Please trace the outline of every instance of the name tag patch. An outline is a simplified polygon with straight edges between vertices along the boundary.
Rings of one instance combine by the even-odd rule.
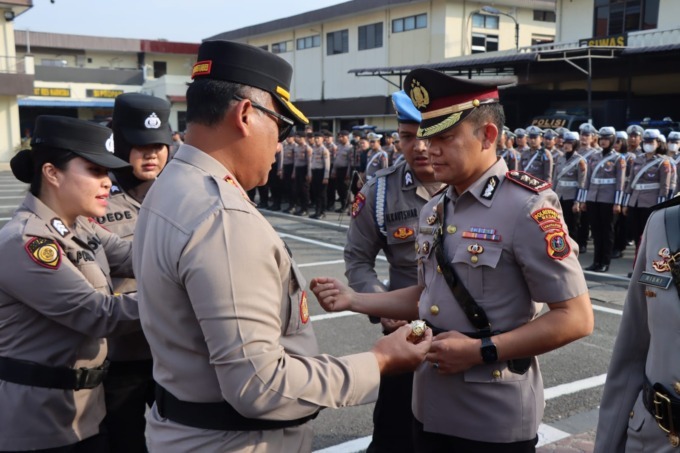
[[[668,289],[672,281],[672,277],[668,276],[664,276],[647,272],[643,272],[639,278],[638,283],[656,287],[664,289]]]

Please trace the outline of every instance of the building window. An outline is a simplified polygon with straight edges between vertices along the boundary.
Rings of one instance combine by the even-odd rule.
[[[473,54],[478,53],[497,51],[499,42],[497,35],[488,35],[473,33],[472,36],[471,49]]]
[[[556,21],[556,15],[554,11],[547,11],[535,10],[533,11],[534,21],[549,22],[555,23]]]
[[[154,73],[154,78],[158,78],[162,77],[167,74],[167,63],[163,61],[154,61],[153,65]]]
[[[273,43],[271,49],[272,53],[276,53],[275,54],[288,52],[293,50],[292,45],[292,41],[285,41],[283,42]]]
[[[427,13],[392,20],[392,32],[397,33],[416,29],[427,28]]]
[[[42,58],[41,61],[41,65],[44,66],[63,67],[67,67],[68,65],[68,61],[63,59]]]
[[[499,17],[495,15],[473,14],[472,19],[472,25],[474,28],[497,29],[499,28]]]
[[[383,47],[383,22],[358,27],[359,41],[358,50],[364,50]]]
[[[258,47],[262,49],[266,51],[270,50],[269,49],[269,46],[266,44]]]
[[[531,45],[537,45],[553,43],[554,41],[554,36],[550,35],[549,35],[532,34]]]
[[[593,35],[596,37],[616,35],[631,31],[651,29],[655,29],[658,25],[659,7],[660,0],[595,0],[595,5],[594,14],[595,18]]]
[[[327,33],[327,55],[333,55],[345,53],[348,53],[348,29]]]
[[[315,36],[310,36],[302,38],[297,39],[297,50],[302,50],[306,49],[320,46],[320,35],[313,35]]]

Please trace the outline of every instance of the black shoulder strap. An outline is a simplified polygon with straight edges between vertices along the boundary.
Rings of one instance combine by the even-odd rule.
[[[447,199],[446,195],[442,195],[437,205],[437,212],[438,224],[434,235],[433,248],[438,265],[444,278],[452,293],[466,315],[471,324],[480,331],[491,333],[491,326],[483,308],[478,305],[467,289],[462,283],[458,277],[452,265],[450,265],[445,253],[443,245],[443,224],[445,217],[445,206]]]
[[[680,251],[680,206],[676,205],[669,208],[665,209],[664,214],[665,227],[668,244],[672,255]]]

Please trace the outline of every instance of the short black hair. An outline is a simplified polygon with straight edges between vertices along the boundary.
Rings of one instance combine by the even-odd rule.
[[[236,102],[235,95],[252,100],[261,104],[267,103],[264,98],[272,96],[268,93],[255,87],[219,80],[200,78],[189,84],[186,97],[187,101],[187,123],[195,123],[207,126],[213,126],[223,119],[232,102]]]
[[[465,121],[469,121],[477,127],[481,126],[486,121],[490,121],[498,127],[499,135],[503,131],[503,127],[505,123],[505,116],[503,106],[499,103],[493,103],[489,104],[484,104],[474,109],[465,119]]]

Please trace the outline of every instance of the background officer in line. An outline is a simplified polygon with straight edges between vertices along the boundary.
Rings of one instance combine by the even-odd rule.
[[[441,331],[434,339],[426,363],[417,368],[414,380],[415,451],[521,453],[534,451],[544,405],[542,379],[535,357],[589,334],[593,328],[593,313],[584,276],[563,223],[559,201],[548,185],[520,172],[508,172],[505,162],[496,156],[496,141],[505,119],[496,87],[449,76],[429,69],[415,69],[406,76],[404,88],[423,115],[417,137],[427,140],[436,180],[450,184],[447,190],[433,197],[420,211],[418,239],[418,285],[387,293],[364,294],[359,297],[335,279],[318,278],[314,291],[326,310],[347,310],[400,319],[424,318]],[[460,304],[474,300],[485,312],[491,326],[475,329]],[[458,275],[455,296],[444,275],[450,270]],[[542,306],[534,301],[547,302],[550,311],[537,317]],[[468,298],[461,294],[463,286],[469,293]]]
[[[669,193],[669,198],[673,197],[676,192],[677,194],[677,168],[680,163],[680,132],[674,131],[669,133],[668,140],[668,155],[671,160],[673,171],[673,179],[671,183],[671,190]]]
[[[584,123],[579,126],[579,135],[580,141],[579,148],[579,152],[590,166],[590,161],[598,152],[598,150],[591,146],[597,130],[591,123]],[[582,203],[578,233],[577,241],[579,245],[579,251],[581,255],[587,252],[587,245],[590,234],[590,223],[589,214],[584,203]]]
[[[622,208],[622,215],[618,216],[615,225],[615,236],[612,255],[613,259],[621,258],[627,246],[632,237],[630,233],[629,219],[625,212],[625,205]],[[622,155],[626,161],[626,185],[630,180],[630,176],[633,166],[633,162],[636,158],[636,154],[627,150],[627,142],[628,136],[625,131],[616,131],[616,137],[614,145],[614,150]]]
[[[621,207],[623,202],[626,168],[625,158],[614,150],[615,131],[614,127],[602,127],[599,132],[602,152],[594,153],[589,162],[586,189],[586,204],[581,206],[582,211],[587,211],[593,238],[594,250],[593,263],[585,269],[597,272],[607,272],[612,258],[612,254],[614,238],[614,226],[616,219],[621,213]]]
[[[565,134],[568,132],[570,132],[567,128],[563,127],[558,127],[554,130],[557,135],[555,142],[555,147],[559,150],[563,152],[563,146]]]
[[[337,152],[337,144],[334,142],[333,133],[327,129],[322,131],[324,138],[323,143],[330,153],[330,172],[328,180],[327,191],[327,196],[325,210],[334,210],[335,206],[337,189],[336,186],[336,178],[330,177],[333,173],[335,159]]]
[[[327,187],[330,174],[330,153],[323,143],[324,139],[322,132],[315,132],[313,140],[311,166],[311,191],[315,204],[315,213],[309,216],[314,219],[320,219],[325,218],[325,208],[327,201]]]
[[[394,140],[393,135],[388,133],[384,137],[383,139],[385,143],[381,148],[387,153],[388,159],[388,166],[394,163],[396,148],[394,144]]]
[[[392,98],[397,114],[399,135],[404,161],[378,172],[373,179],[366,183],[355,200],[344,253],[348,285],[357,292],[375,293],[407,287],[417,284],[417,270],[416,253],[414,249],[418,216],[421,208],[443,184],[434,181],[434,173],[428,157],[425,142],[416,138],[421,113],[413,105],[410,99],[403,91],[393,93]],[[373,417],[374,425],[373,439],[368,452],[414,452],[411,434],[412,425],[411,394],[413,378],[412,372],[383,378]],[[379,280],[375,268],[376,257],[382,249],[389,263],[389,287]],[[385,335],[392,332],[407,321],[373,317],[372,322],[381,322]]]
[[[523,128],[518,128],[514,130],[515,138],[515,148],[520,155],[526,151],[529,150],[529,146],[527,144],[527,131]]]
[[[357,405],[375,401],[381,373],[412,371],[421,362],[430,342],[427,337],[418,346],[407,341],[408,326],[378,341],[372,351],[337,358],[319,353],[309,315],[305,281],[278,234],[245,196],[245,190],[265,183],[278,141],[283,140],[293,125],[308,121],[289,99],[288,91],[293,68],[277,55],[243,43],[215,40],[202,42],[187,93],[187,140],[144,199],[135,235],[134,262],[139,287],[140,317],[154,357],[154,376],[158,385],[156,403],[147,417],[150,449],[158,452],[221,451],[260,452],[310,452],[312,440],[310,421],[321,408]]]
[[[657,129],[646,129],[643,134],[643,153],[634,160],[629,180],[626,187],[623,205],[624,214],[630,218],[631,231],[637,248],[640,244],[642,233],[652,210],[652,206],[665,201],[671,186],[672,167],[669,158],[665,155],[657,153],[659,147],[658,140],[660,133]]]
[[[517,151],[516,152],[514,148],[507,146],[508,138],[507,132],[509,132],[505,127],[501,133],[497,147],[499,157],[505,160],[506,164],[510,170],[519,170],[520,161],[521,157]]]
[[[168,147],[171,143],[171,129],[168,121],[171,107],[167,100],[139,93],[126,93],[116,96],[112,120],[114,155],[122,160],[131,163],[130,167],[113,170],[109,204],[105,215],[96,218],[97,222],[126,241],[132,241],[139,210],[146,194],[168,161]],[[112,452],[130,453],[146,451],[145,429],[146,425],[144,416],[147,405],[151,407],[154,397],[154,388],[151,353],[142,331],[128,335],[108,338],[108,349],[109,370],[104,383],[107,411],[104,422],[107,428]],[[114,293],[124,294],[136,292],[137,288],[135,279],[112,279]]]
[[[643,152],[641,145],[642,141],[642,137],[644,130],[641,126],[637,125],[630,125],[626,130],[628,137],[628,150],[637,154],[638,155],[642,154]]]
[[[579,135],[575,132],[567,131],[564,136],[562,147],[563,154],[558,157],[555,167],[555,175],[553,179],[553,187],[555,192],[558,196],[563,210],[564,220],[569,232],[570,237],[576,241],[579,222],[580,204],[585,202],[585,190],[587,175],[587,161],[578,153],[579,139]]]
[[[288,202],[289,206],[286,212],[290,213],[294,212],[295,200],[295,191],[293,175],[294,168],[295,135],[291,130],[291,132],[282,143],[282,157],[278,164],[280,164],[278,173],[282,183],[283,199]]]
[[[536,126],[529,126],[526,131],[529,145],[529,149],[525,151],[521,154],[521,159],[520,166],[523,171],[530,174],[535,177],[549,183],[552,181],[553,165],[552,154],[546,151],[542,146],[542,137],[543,131]]]
[[[346,211],[348,204],[348,187],[350,172],[351,157],[353,148],[349,141],[349,132],[345,130],[341,130],[338,134],[338,143],[331,173],[331,178],[335,180],[335,185],[340,202],[340,207],[334,212],[341,213]]]
[[[294,151],[294,170],[293,175],[295,190],[295,197],[298,208],[294,212],[292,204],[288,210],[297,216],[304,216],[308,215],[307,209],[308,209],[310,198],[311,166],[312,154],[312,148],[308,143],[306,135],[302,133],[295,133],[295,139],[296,145]]]
[[[11,219],[0,231],[0,320],[0,451],[28,451],[90,453],[109,452],[108,440],[101,424],[106,412],[102,382],[106,372],[107,336],[129,333],[140,329],[136,297],[128,295],[113,295],[112,277],[132,277],[131,245],[89,219],[105,215],[111,182],[107,170],[130,165],[114,156],[110,129],[85,120],[56,116],[38,116],[30,149],[23,150],[12,158],[10,165],[17,179],[30,185],[29,192]]]
[[[369,148],[366,154],[366,163],[364,173],[364,178],[366,182],[372,179],[378,171],[387,168],[389,165],[389,158],[388,154],[380,145],[380,141],[383,135],[370,132],[367,136],[369,144]]]
[[[621,452],[644,452],[666,453],[677,452],[680,444],[680,397],[680,364],[677,359],[680,317],[680,282],[676,258],[678,251],[678,219],[670,214],[674,211],[677,215],[678,199],[664,203],[665,209],[654,211],[649,218],[637,255],[631,281],[625,302],[621,323],[610,363],[601,403],[594,452],[598,453]]]
[[[543,146],[546,152],[550,152],[553,162],[553,166],[557,159],[562,155],[562,151],[557,147],[556,142],[558,135],[554,130],[550,129],[546,129],[543,134]]]

